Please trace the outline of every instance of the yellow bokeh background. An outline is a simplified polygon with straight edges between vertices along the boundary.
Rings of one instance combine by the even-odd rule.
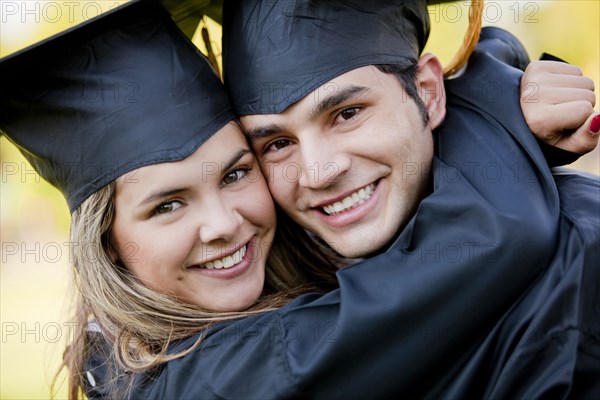
[[[2,327],[0,350],[0,399],[47,399],[50,394],[50,383],[71,330],[68,324],[70,305],[67,293],[69,277],[68,210],[62,195],[38,177],[11,143],[1,137],[0,142],[1,183],[0,203],[2,254],[0,273],[0,316]],[[517,35],[522,41],[534,60],[544,51],[553,54],[581,67],[586,75],[594,79],[597,89],[600,84],[600,0],[566,0],[532,1],[502,0],[488,1],[484,13],[484,26],[493,25],[502,27]],[[117,6],[125,1],[100,0],[92,1],[14,1],[0,0],[0,56],[5,56]],[[438,55],[443,62],[448,62],[459,48],[467,25],[468,2],[460,1],[431,8],[432,34],[426,49]],[[598,149],[579,160],[573,167],[598,174],[600,169]],[[213,48],[218,56],[220,32],[211,22]],[[65,397],[64,384],[58,398]]]

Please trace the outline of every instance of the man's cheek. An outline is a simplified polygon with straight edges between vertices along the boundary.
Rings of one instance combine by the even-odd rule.
[[[259,159],[259,162],[262,173],[270,188],[272,184],[277,182],[276,174],[277,176],[277,171],[280,167],[278,163],[267,162],[263,160]]]
[[[269,190],[271,195],[276,203],[287,213],[292,213],[295,202],[293,185],[280,179],[275,178],[274,180],[268,180]]]

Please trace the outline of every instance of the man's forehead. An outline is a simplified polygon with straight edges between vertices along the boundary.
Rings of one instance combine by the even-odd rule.
[[[257,129],[274,131],[277,130],[283,130],[291,118],[300,117],[306,118],[306,120],[313,120],[319,118],[325,113],[350,101],[357,99],[372,91],[368,87],[349,84],[343,85],[332,86],[324,92],[316,91],[297,102],[293,104],[281,113],[275,114],[258,114],[241,117],[241,121],[247,134],[249,129]]]
[[[263,114],[253,114],[240,117],[242,122],[245,127],[261,125],[267,125],[284,124],[287,116],[299,113],[311,113],[306,117],[317,118],[319,114],[328,109],[336,106],[348,100],[360,97],[369,93],[373,93],[388,88],[381,78],[385,75],[374,66],[367,66],[354,69],[338,76],[321,85],[312,91],[307,93],[297,101],[293,103],[281,113]]]
[[[224,78],[238,115],[281,112],[333,78],[351,69],[376,64],[413,65],[424,46],[429,30],[429,21],[425,0],[388,0],[380,2],[367,2],[356,0],[340,2],[317,2],[310,0],[281,0],[288,12],[284,13],[266,2],[238,2],[233,8],[224,8],[224,31],[223,40],[224,62]]]
[[[315,103],[321,101],[327,97],[346,90],[350,87],[360,86],[366,89],[375,90],[385,84],[381,80],[383,73],[377,69],[375,65],[371,65],[353,69],[343,73],[321,85],[301,99],[298,102],[308,99],[315,102]]]

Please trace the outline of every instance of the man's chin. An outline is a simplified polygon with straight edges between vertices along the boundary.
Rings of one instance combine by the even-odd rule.
[[[386,244],[391,241],[380,237],[375,239],[369,238],[368,235],[359,235],[355,238],[344,238],[336,237],[330,240],[325,240],[333,250],[334,250],[339,254],[344,257],[352,259],[357,258],[363,258],[378,254],[380,252],[387,250]]]

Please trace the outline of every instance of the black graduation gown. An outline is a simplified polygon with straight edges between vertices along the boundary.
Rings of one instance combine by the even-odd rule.
[[[541,373],[537,378],[519,373],[512,361],[528,342],[528,328],[544,328],[528,321],[543,312],[534,300],[547,307],[556,290],[545,278],[554,271],[571,271],[579,253],[585,255],[577,268],[590,274],[588,253],[598,247],[598,199],[580,195],[581,189],[598,188],[597,181],[580,177],[561,187],[561,197],[570,199],[561,204],[555,182],[518,108],[519,71],[501,65],[483,53],[463,78],[449,83],[448,116],[439,133],[433,167],[434,189],[389,251],[337,272],[341,288],[327,294],[306,294],[279,310],[233,322],[219,324],[209,330],[201,346],[188,355],[135,377],[131,398],[349,398],[392,398],[401,395],[453,398],[539,394],[544,387],[563,383]],[[566,355],[556,350],[541,361],[540,369],[564,355],[575,367],[561,375],[572,384],[584,380],[594,359],[593,335],[587,337],[585,345],[572,341],[575,351]],[[486,102],[478,98],[477,92],[462,92],[457,89],[481,84],[477,68],[492,71],[504,95]],[[573,319],[593,331],[597,318],[596,306],[588,306],[583,314],[555,313],[550,326]],[[565,295],[572,299],[595,296],[595,279],[585,291],[586,280]],[[172,345],[172,352],[189,347],[197,338],[193,337]],[[98,358],[91,358],[90,370],[97,366]],[[579,349],[586,349],[586,358],[581,358]],[[529,363],[538,363],[535,355]]]
[[[600,396],[600,177],[556,167],[553,171],[560,199],[559,238],[550,265],[514,305],[498,322],[484,340],[469,353],[465,354],[465,362],[458,365],[432,388],[422,392],[434,397],[464,398],[472,396],[497,399],[512,398],[573,398],[596,399]],[[503,73],[496,80],[496,73],[500,70],[512,71],[491,56],[476,51],[472,57],[466,85],[459,79],[447,83],[451,106],[484,109],[501,124],[512,131],[511,113],[498,113],[494,103],[500,103],[502,109],[510,110],[511,102],[505,96],[500,80],[504,78]],[[452,152],[458,160],[462,150],[453,146],[442,146],[442,158]],[[487,96],[485,88],[502,88]],[[440,135],[440,141],[447,139],[452,142],[449,136]],[[514,176],[529,181],[534,177]],[[484,99],[472,95],[482,92]],[[481,90],[468,92],[469,88]],[[494,71],[493,76],[485,71]]]

